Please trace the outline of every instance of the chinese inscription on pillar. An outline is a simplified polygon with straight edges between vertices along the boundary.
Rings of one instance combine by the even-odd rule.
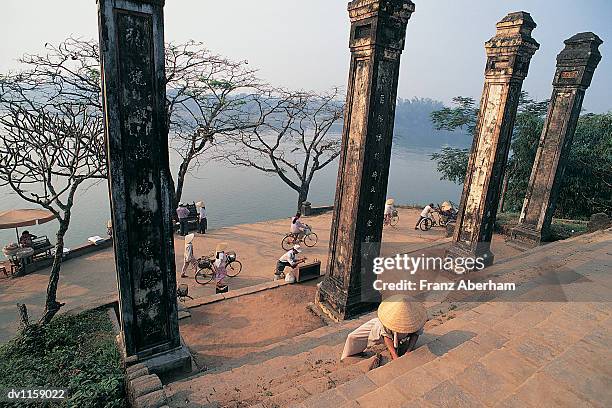
[[[109,171],[109,186],[112,210],[114,245],[119,294],[121,334],[126,356],[146,357],[150,355],[174,349],[180,346],[175,292],[176,284],[171,216],[171,196],[168,151],[168,133],[165,117],[165,88],[163,20],[163,0],[99,0],[100,46]]]
[[[326,276],[317,294],[317,303],[329,314],[336,319],[344,319],[372,307],[372,303],[379,299],[377,292],[365,300],[362,291],[372,285],[362,279],[362,244],[372,252],[367,256],[377,256],[377,247],[372,245],[380,242],[382,235],[383,212],[388,180],[400,60],[400,56],[404,46],[407,23],[414,9],[414,4],[408,0],[354,0],[348,7],[351,23],[350,45],[351,60],[344,126],[331,235],[329,257]]]
[[[550,226],[561,186],[563,175],[586,90],[589,86],[595,70],[601,58],[598,48],[603,42],[596,34],[588,32],[577,34],[565,41],[565,47],[557,57],[557,67],[553,82],[553,90],[549,110],[540,140],[518,225],[511,232],[512,240],[528,247],[537,246],[540,242],[549,240]]]
[[[487,55],[487,62],[485,70],[485,81],[474,139],[470,156],[461,200],[461,204],[451,248],[447,251],[447,255],[454,257],[482,257],[485,265],[490,265],[493,261],[493,255],[489,249],[498,206],[500,192],[509,150],[512,131],[523,81],[527,74],[531,58],[540,45],[531,36],[531,32],[537,26],[527,12],[516,12],[508,15],[498,23],[496,35],[485,44]]]

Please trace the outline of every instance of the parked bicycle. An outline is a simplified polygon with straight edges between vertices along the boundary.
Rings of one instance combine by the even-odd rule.
[[[214,263],[214,255],[200,257],[198,260],[198,269],[194,278],[197,283],[203,285],[211,282],[217,273]],[[237,276],[242,271],[242,264],[237,258],[236,252],[228,251],[226,254],[227,263],[226,264],[226,273],[228,277],[232,278]]]
[[[287,251],[297,244],[304,243],[304,245],[308,247],[312,247],[316,245],[318,241],[318,237],[316,233],[312,232],[311,226],[306,225],[306,227],[302,233],[286,233],[281,242],[282,248]]]
[[[390,226],[394,227],[398,224],[399,220],[399,215],[397,210],[393,210],[393,212],[391,215],[391,217],[386,217],[385,215],[384,222],[384,226],[390,225]]]

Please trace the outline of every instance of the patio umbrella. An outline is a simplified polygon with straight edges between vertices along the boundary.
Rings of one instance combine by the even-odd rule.
[[[39,209],[14,209],[0,212],[0,229],[4,229],[15,228],[17,235],[17,240],[19,240],[18,228],[20,227],[36,225],[42,224],[55,219],[55,215],[50,211]]]

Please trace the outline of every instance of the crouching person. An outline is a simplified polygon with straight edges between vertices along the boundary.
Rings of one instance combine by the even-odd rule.
[[[395,295],[383,300],[378,309],[378,317],[366,322],[348,335],[344,348],[341,360],[349,356],[364,352],[369,347],[384,343],[393,359],[413,350],[427,320],[427,313],[422,304],[414,301],[407,295]]]

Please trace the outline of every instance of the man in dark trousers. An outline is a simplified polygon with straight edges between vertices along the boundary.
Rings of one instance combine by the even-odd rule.
[[[189,215],[189,210],[183,203],[179,203],[179,205],[176,211],[178,218],[180,226],[179,234],[184,237],[187,233],[187,218]]]

